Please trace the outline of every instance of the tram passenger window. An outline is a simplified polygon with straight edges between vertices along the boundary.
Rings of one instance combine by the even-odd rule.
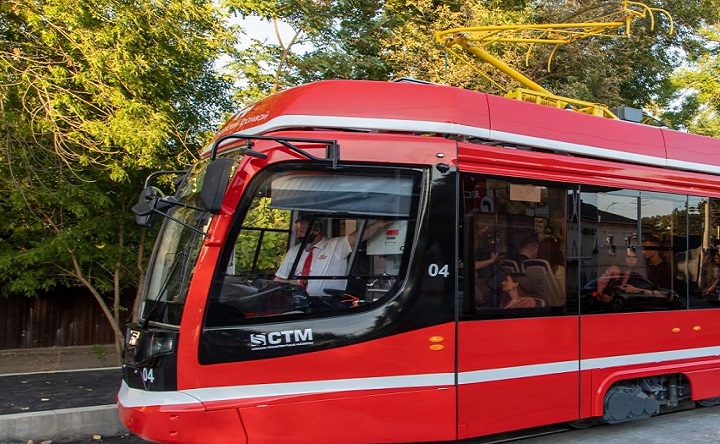
[[[713,308],[720,308],[720,199],[710,198],[700,198],[690,197],[688,208],[689,232],[688,265],[687,270],[688,280],[690,284],[688,301],[690,309]]]
[[[466,315],[475,314],[482,317],[539,316],[565,313],[566,299],[566,235],[567,191],[565,187],[555,184],[503,179],[467,174],[462,177],[462,210],[464,214],[463,239],[464,296],[463,311]]]
[[[206,323],[211,327],[256,322],[271,322],[279,317],[289,319],[357,312],[384,303],[402,280],[413,235],[419,193],[416,173],[399,174],[394,171],[389,174],[350,173],[346,170],[342,173],[325,173],[291,172],[270,174],[255,180],[253,197],[245,214],[238,214],[231,233],[234,244],[225,248],[209,299]]]
[[[688,267],[687,198],[683,196],[632,190],[615,190],[582,192],[580,206],[580,223],[582,227],[581,250],[578,259],[580,266],[580,307],[582,313],[597,313],[678,309],[685,307],[690,283],[686,271]]]

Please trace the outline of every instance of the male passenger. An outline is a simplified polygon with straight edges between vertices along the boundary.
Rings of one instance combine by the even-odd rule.
[[[643,254],[645,258],[647,274],[648,280],[652,282],[660,288],[665,289],[672,289],[672,269],[670,263],[665,260],[660,249],[662,244],[659,239],[654,236],[648,236],[643,241]]]
[[[318,296],[326,296],[325,289],[335,289],[344,290],[347,282],[343,279],[311,279],[289,280],[291,274],[298,276],[345,276],[348,267],[347,259],[350,255],[356,239],[356,231],[346,236],[328,238],[324,236],[322,226],[319,220],[312,216],[307,215],[299,218],[295,222],[295,230],[298,244],[289,249],[277,271],[274,280],[299,284],[304,287],[309,295]],[[391,224],[393,221],[377,220],[367,225],[364,231],[362,241],[366,240],[378,231],[381,227]],[[294,273],[290,269],[309,230],[310,230],[309,238],[304,250],[301,255]]]
[[[517,254],[515,259],[519,267],[525,260],[532,259],[537,259],[540,245],[537,235],[533,233],[526,235],[520,239],[517,245]]]
[[[656,236],[646,236],[643,241],[643,253],[645,260],[647,279],[661,289],[672,289],[673,276],[671,264],[666,261],[661,252],[661,242]],[[622,290],[632,293],[653,293],[652,291],[646,290],[642,290],[630,285],[625,285]]]

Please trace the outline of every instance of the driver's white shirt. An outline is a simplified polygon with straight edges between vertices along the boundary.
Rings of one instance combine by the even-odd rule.
[[[346,276],[347,264],[347,259],[352,250],[347,236],[331,238],[324,238],[313,246],[313,255],[310,267],[310,276]],[[347,280],[341,279],[322,280],[317,279],[309,279],[306,290],[309,295],[320,296],[325,296],[324,289],[346,289]],[[290,269],[297,255],[300,245],[296,245],[289,250],[276,272],[276,276],[286,280],[290,275]],[[300,275],[306,258],[309,253],[303,250],[294,275]]]

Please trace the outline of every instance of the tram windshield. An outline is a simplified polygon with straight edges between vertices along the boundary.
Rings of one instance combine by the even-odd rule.
[[[153,255],[149,267],[144,295],[144,302],[142,310],[142,320],[173,325],[179,325],[185,300],[200,249],[205,238],[205,233],[213,215],[208,212],[200,211],[196,207],[201,207],[200,191],[208,162],[207,160],[198,163],[192,168],[181,184],[175,197],[188,207],[178,205],[170,208],[160,230]]]
[[[393,170],[365,172],[345,170],[341,173],[296,171],[267,174],[256,187],[251,187],[252,199],[243,219],[235,222],[215,280],[214,290],[210,296],[207,319],[208,326],[223,326],[289,316],[303,317],[358,310],[379,304],[388,299],[401,283],[414,233],[419,194],[419,172]]]

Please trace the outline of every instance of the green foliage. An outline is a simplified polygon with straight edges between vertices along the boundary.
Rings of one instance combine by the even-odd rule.
[[[389,68],[382,55],[381,38],[387,33],[388,19],[382,12],[383,2],[368,0],[358,0],[333,2],[327,12],[330,18],[317,32],[310,34],[310,41],[317,49],[297,57],[297,80],[304,82],[330,78],[386,80],[389,75]]]
[[[213,97],[227,85],[212,72],[212,63],[224,46],[233,44],[231,36],[224,31],[220,17],[209,2],[189,0],[126,2],[119,1],[9,0],[0,5],[1,35],[0,94],[4,103],[3,118],[29,127],[33,137],[46,136],[50,147],[70,165],[98,165],[108,169],[115,180],[124,180],[126,169],[169,165],[177,155],[193,157],[198,141],[192,137],[211,127],[224,104],[222,96]],[[211,115],[198,114],[199,105],[201,110]]]
[[[97,359],[103,363],[107,361],[108,357],[106,348],[102,345],[98,344],[94,344],[96,345],[93,345],[93,352]]]
[[[595,39],[576,45],[569,45],[558,52],[557,59],[563,61],[561,71],[549,75],[546,83],[553,92],[565,95],[573,94],[582,99],[604,103],[610,106],[626,105],[649,109],[667,106],[672,99],[674,89],[670,79],[674,71],[684,63],[685,57],[697,50],[698,32],[706,22],[717,22],[720,3],[716,0],[699,0],[687,1],[665,0],[657,2],[644,2],[649,6],[666,10],[672,17],[672,21],[659,12],[654,13],[654,30],[649,15],[633,22],[631,36],[608,39]],[[583,13],[570,14],[571,18],[580,20],[604,11],[598,7],[590,7]],[[547,7],[541,15],[548,20],[559,14]],[[601,5],[607,8],[617,8],[618,4],[614,2],[602,3],[584,2],[589,5]],[[568,6],[584,11],[572,2],[561,2],[566,5],[563,11],[568,11]],[[671,23],[675,29],[671,33]]]
[[[229,9],[242,15],[255,15],[270,20],[284,20],[297,32],[291,41],[278,43],[253,42],[237,61],[236,67],[247,84],[237,96],[245,104],[275,91],[306,82],[330,78],[389,79],[393,77],[409,77],[500,94],[519,85],[470,56],[463,64],[449,57],[434,41],[432,32],[449,28],[512,23],[549,23],[590,21],[620,8],[620,2],[601,2],[586,0],[550,0],[542,2],[529,2],[521,0],[474,0],[441,2],[432,0],[386,0],[382,2],[297,0],[257,1],[228,0]],[[646,3],[649,7],[666,9],[673,17],[672,21],[659,12],[635,21],[629,38],[619,29],[617,38],[599,37],[561,47],[552,55],[552,63],[548,64],[553,46],[515,44],[494,45],[492,53],[554,93],[610,106],[627,105],[656,110],[672,104],[679,84],[671,80],[672,73],[688,60],[700,62],[708,51],[707,38],[699,31],[720,21],[720,0],[662,0]],[[304,52],[296,51],[298,45],[310,43],[314,49]],[[491,76],[496,85],[478,73],[478,68]]]
[[[8,283],[2,289],[4,293],[19,293],[31,296],[42,290],[79,285],[72,259],[76,258],[81,265],[81,270],[93,287],[102,293],[113,293],[113,269],[118,262],[125,276],[123,286],[131,285],[137,281],[137,271],[134,265],[133,249],[127,246],[137,245],[139,231],[122,232],[122,228],[132,226],[132,219],[128,213],[128,205],[131,199],[127,194],[127,186],[100,179],[92,182],[78,180],[78,183],[48,183],[48,188],[37,188],[31,193],[25,188],[10,189],[4,205],[3,219],[15,219],[14,223],[3,230],[2,237],[3,250],[0,254],[0,270]],[[117,237],[122,235],[123,246]]]
[[[234,46],[234,37],[211,2],[204,0],[51,0],[7,0],[0,3],[0,147],[0,267],[3,293],[32,295],[51,288],[82,285],[91,291],[111,321],[113,316],[102,297],[113,293],[115,300],[114,315],[117,322],[119,291],[139,284],[138,255],[147,250],[145,238],[129,211],[149,170],[161,168],[176,169],[194,159],[208,131],[212,130],[229,107],[228,92],[231,83],[214,72],[214,64],[225,48]]]
[[[254,200],[252,205],[247,214],[242,231],[239,236],[235,246],[236,256],[236,269],[241,270],[249,270],[253,269],[254,254],[257,248],[262,229],[281,230],[288,230],[290,226],[290,211],[286,210],[274,209],[270,207],[271,198],[262,197]],[[255,271],[274,273],[286,251],[288,236],[287,232],[262,231],[262,247],[255,267]]]
[[[627,105],[645,108],[665,107],[672,101],[675,88],[670,79],[673,72],[684,63],[685,57],[697,58],[707,50],[706,40],[699,31],[709,23],[718,23],[720,4],[719,0],[696,0],[690,1],[666,0],[661,2],[646,3],[651,7],[667,9],[673,16],[673,22],[661,13],[655,11],[653,24],[648,16],[633,22],[631,36],[625,36],[623,27],[615,38],[599,37],[556,48],[544,45],[510,44],[494,44],[489,48],[491,53],[556,94],[612,106]],[[469,1],[453,3],[441,3],[428,0],[415,1],[393,0],[386,2],[385,15],[396,17],[390,36],[384,40],[386,56],[397,76],[410,76],[471,89],[500,93],[517,85],[476,58],[469,57],[464,64],[448,57],[431,41],[432,31],[452,28],[513,23],[554,23],[595,21],[599,17],[619,9],[620,3],[570,0],[555,0],[540,2]],[[498,84],[494,85],[476,73],[475,68],[488,73]],[[672,23],[676,32],[670,32]]]
[[[673,84],[676,89],[677,106],[665,114],[664,118],[671,122],[676,127],[683,128],[696,133],[720,137],[720,26],[716,25],[705,28],[701,33],[705,46],[705,53],[696,57],[692,64],[676,71],[672,78]]]
[[[390,74],[379,39],[388,31],[382,2],[367,0],[319,1],[309,0],[279,1],[257,1],[225,0],[230,11],[241,16],[254,15],[268,21],[268,26],[277,26],[277,20],[289,24],[294,31],[294,35],[287,41],[267,42],[249,39],[229,65],[231,70],[238,73],[239,80],[246,85],[238,92],[236,99],[246,105],[266,95],[302,83],[331,78],[366,79],[387,80]]]
[[[461,2],[448,2],[392,0],[386,3],[386,14],[393,17],[393,26],[388,36],[382,42],[394,75],[398,77],[411,77],[476,90],[499,93],[510,86],[509,80],[503,76],[492,76],[500,82],[496,86],[478,72],[493,72],[476,59],[468,56],[463,63],[449,56],[434,40],[433,32],[452,28],[526,22],[530,20],[529,10],[518,10],[514,3],[508,7],[503,1],[487,2],[480,0],[473,0]],[[505,46],[495,48],[497,56],[510,65],[524,66],[524,48]]]

